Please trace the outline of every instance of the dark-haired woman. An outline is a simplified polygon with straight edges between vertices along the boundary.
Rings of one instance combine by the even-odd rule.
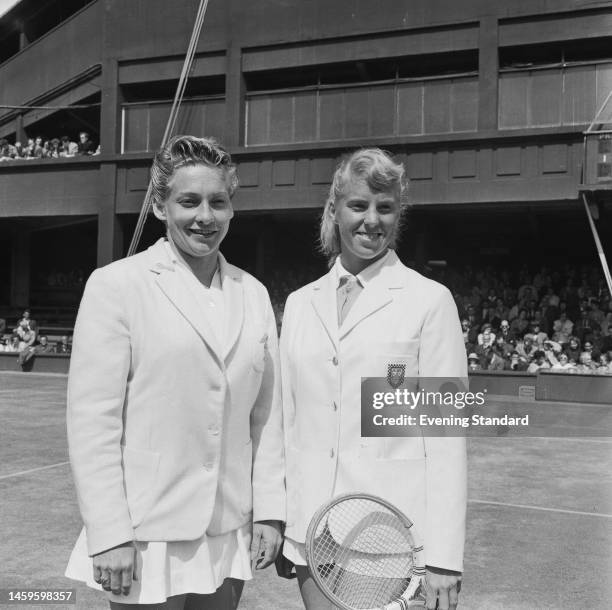
[[[280,543],[280,525],[285,513],[284,476],[277,340],[274,314],[265,288],[251,276],[227,262],[218,250],[233,217],[232,197],[237,187],[236,171],[227,152],[212,139],[177,136],[155,158],[152,169],[154,213],[166,226],[166,236],[144,252],[94,271],[87,284],[74,331],[68,394],[68,435],[70,455],[84,528],[70,559],[67,575],[106,590],[112,608],[235,609],[245,580],[251,579],[250,553],[255,554],[260,569],[273,562]]]

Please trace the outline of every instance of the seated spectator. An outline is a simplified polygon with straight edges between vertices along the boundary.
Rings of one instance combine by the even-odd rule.
[[[575,363],[570,361],[566,353],[562,352],[556,356],[552,350],[547,350],[545,353],[551,365],[551,371],[564,372],[576,372],[576,368]]]
[[[507,340],[502,334],[496,335],[494,347],[504,360],[508,360],[510,356],[515,350],[514,345]]]
[[[553,322],[553,334],[552,339],[562,344],[568,342],[573,330],[574,324],[567,316],[567,312],[561,312],[558,319]]]
[[[2,138],[0,141],[0,161],[9,160],[13,158],[10,153],[9,143],[6,139]]]
[[[493,347],[488,353],[485,360],[486,370],[493,371],[501,371],[505,369],[506,362],[501,354],[496,347]]]
[[[82,156],[89,156],[93,155],[96,149],[94,143],[90,140],[90,136],[88,132],[83,131],[79,133],[79,142],[77,146],[77,155]]]
[[[544,343],[548,340],[548,335],[542,331],[539,322],[535,322],[531,324],[529,335],[538,349],[542,349],[544,347]]]
[[[577,372],[581,374],[591,374],[595,372],[597,365],[593,360],[590,352],[585,351],[580,354],[579,363],[577,367]]]
[[[4,344],[4,352],[18,352],[18,345],[19,339],[16,334],[11,337],[6,337]]]
[[[30,328],[26,319],[22,319],[19,324],[15,330],[15,333],[18,338],[18,349],[20,353],[27,350],[34,344],[36,337],[35,331]]]
[[[537,348],[533,341],[532,337],[530,335],[526,335],[522,340],[517,341],[516,346],[516,350],[520,355],[523,358],[529,363],[535,356],[535,352],[537,351]]]
[[[48,338],[44,335],[40,337],[37,345],[32,345],[20,351],[18,359],[19,364],[24,368],[26,364],[36,356],[42,354],[54,353],[54,347],[48,343]]]
[[[576,336],[571,336],[568,343],[565,347],[564,351],[567,353],[569,360],[572,360],[577,363],[580,358],[580,354],[582,353],[581,344],[580,340]]]
[[[523,308],[519,312],[518,317],[513,320],[510,325],[510,332],[516,337],[522,337],[527,330],[529,326],[529,320],[527,317],[527,310]]]
[[[482,369],[478,355],[475,353],[470,353],[468,356],[468,372],[481,371]]]
[[[574,328],[574,333],[583,343],[585,339],[595,328],[600,329],[599,324],[594,320],[590,318],[588,309],[584,307],[581,311],[580,316]]]
[[[20,159],[24,157],[25,156],[23,144],[19,141],[16,141],[14,146],[15,150],[15,157],[16,159]]]
[[[510,355],[510,360],[506,362],[505,370],[518,371],[526,371],[528,366],[527,362],[515,349]]]
[[[499,332],[498,334],[501,334],[506,342],[510,341],[512,337],[512,335],[510,331],[510,324],[508,320],[506,319],[502,319],[500,323]]]
[[[42,136],[37,136],[34,141],[34,145],[31,156],[38,158],[43,158],[45,155],[43,145],[43,141]]]
[[[612,374],[612,369],[607,354],[603,353],[599,355],[596,371],[596,373],[604,375],[608,375]]]
[[[55,348],[55,352],[59,354],[70,354],[71,352],[71,346],[68,342],[68,337],[66,336],[62,336],[61,338],[61,342],[57,344]]]
[[[60,144],[60,157],[73,157],[77,154],[78,150],[78,144],[70,140],[68,136],[65,135],[61,137]]]
[[[528,373],[535,373],[540,370],[547,369],[551,368],[551,365],[547,361],[545,352],[542,350],[537,350],[534,354],[532,362],[528,365],[527,370]]]
[[[59,138],[53,138],[50,143],[49,148],[47,155],[50,158],[59,158],[61,153],[60,142]]]
[[[31,318],[29,309],[25,309],[22,315],[22,318],[18,321],[17,325],[14,330],[15,333],[19,327],[22,326],[22,322],[24,322],[28,330],[32,330],[36,333],[37,329],[37,325],[36,321]]]
[[[495,341],[495,335],[492,331],[492,327],[490,323],[485,323],[482,328],[482,333],[479,334],[477,340],[479,345],[485,350],[492,347]]]

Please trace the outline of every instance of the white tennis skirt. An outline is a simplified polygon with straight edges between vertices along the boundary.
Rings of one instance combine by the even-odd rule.
[[[247,524],[239,529],[217,536],[209,536],[205,534],[202,538],[192,541],[148,542],[136,542],[136,578],[127,597],[105,592],[108,599],[114,602],[129,604],[155,604],[165,602],[169,597],[187,593],[212,594],[221,586],[225,578],[234,578],[246,581],[252,579],[250,556],[250,547],[252,534],[251,525]],[[102,591],[102,587],[93,580],[92,558],[88,556],[86,534],[83,528],[71,554],[65,573],[66,577],[84,582],[90,587]]]

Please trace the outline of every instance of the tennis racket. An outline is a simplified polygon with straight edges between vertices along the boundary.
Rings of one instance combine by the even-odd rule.
[[[314,582],[329,601],[341,610],[404,610],[411,608],[425,607],[424,585],[425,569],[423,548],[417,540],[412,522],[400,511],[390,503],[378,497],[363,493],[350,493],[336,497],[321,507],[313,517],[309,525],[305,543],[307,564]]]

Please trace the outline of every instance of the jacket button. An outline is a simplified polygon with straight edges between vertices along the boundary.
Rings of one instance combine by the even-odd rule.
[[[333,448],[330,451],[330,457],[333,458],[334,458],[335,454],[335,452]]]
[[[338,359],[335,355],[332,359],[332,361],[333,365],[337,366],[338,364]]]

